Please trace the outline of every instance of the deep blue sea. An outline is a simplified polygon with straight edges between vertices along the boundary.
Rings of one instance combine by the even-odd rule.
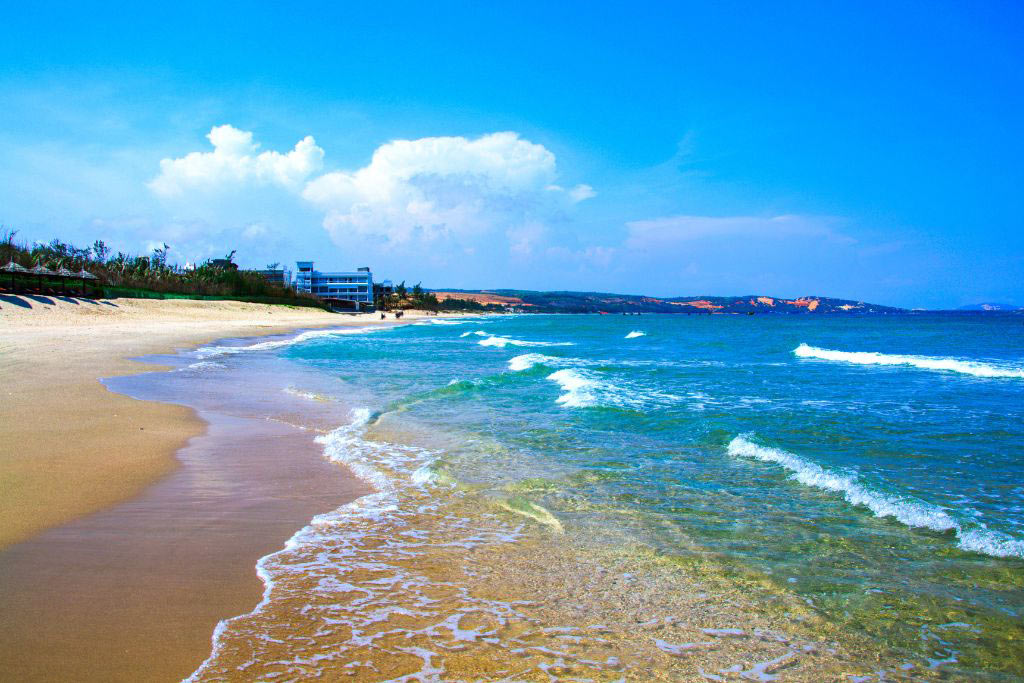
[[[1008,681],[1023,674],[1024,559],[1024,320],[1020,316],[923,314],[879,317],[530,315],[445,319],[355,333],[311,332],[292,341],[266,343],[257,349],[299,373],[284,390],[307,399],[338,403],[338,433],[321,438],[330,454],[384,487],[399,468],[416,484],[435,487],[435,498],[452,486],[462,487],[548,527],[595,544],[639,544],[667,557],[701,557],[790,593],[827,619],[894,651],[910,669]],[[401,453],[365,448],[353,457],[355,432],[381,425]],[[211,360],[234,357],[215,348],[198,353]]]

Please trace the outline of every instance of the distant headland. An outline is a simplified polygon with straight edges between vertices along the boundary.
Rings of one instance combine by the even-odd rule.
[[[858,301],[817,296],[787,298],[759,295],[731,296],[697,296],[662,298],[646,296],[591,292],[514,290],[510,289],[482,290],[452,290],[433,290],[439,301],[465,301],[485,307],[498,307],[529,312],[558,313],[655,313],[693,314],[892,314],[909,312],[905,309]]]
[[[869,315],[908,314],[939,311],[900,308],[867,302],[812,295],[790,298],[761,295],[656,297],[595,292],[518,290],[514,289],[475,290],[456,289],[430,290],[442,305],[449,308],[459,307],[474,310],[510,310],[539,313],[670,313],[674,314],[815,315]],[[1024,309],[1004,304],[979,304],[952,310],[942,310],[943,313],[1023,313]]]

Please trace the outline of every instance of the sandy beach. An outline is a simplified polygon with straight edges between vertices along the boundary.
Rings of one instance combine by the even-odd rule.
[[[118,300],[110,301],[5,297],[0,303],[0,349],[5,395],[0,431],[0,576],[7,597],[3,618],[3,673],[21,680],[176,680],[188,675],[208,653],[210,635],[218,620],[252,609],[263,587],[252,568],[258,558],[275,550],[311,516],[366,493],[366,486],[339,466],[324,461],[312,440],[280,425],[198,414],[186,406],[138,400],[109,391],[98,379],[161,369],[131,358],[195,346],[216,339],[282,334],[296,329],[381,324],[380,314],[340,315],[319,310],[223,301]]]
[[[130,359],[196,345],[219,338],[267,335],[302,328],[382,323],[378,314],[341,315],[315,309],[221,301],[119,299],[101,302],[75,299],[5,297],[0,303],[0,364],[4,397],[0,427],[0,549],[44,530],[132,497],[175,467],[174,453],[204,428],[191,410],[178,406],[139,401],[107,391],[97,379],[152,370],[153,366]]]
[[[934,616],[912,604],[877,637],[871,619],[878,590],[842,594],[844,619],[823,598],[800,593],[801,569],[781,561],[813,559],[812,573],[865,570],[866,556],[808,555],[805,549],[866,527],[890,549],[950,542],[942,534],[910,538],[902,526],[852,508],[839,515],[829,496],[794,497],[789,480],[767,477],[714,441],[681,447],[643,427],[618,446],[607,435],[668,416],[672,426],[708,419],[698,411],[659,408],[666,393],[645,390],[644,381],[665,381],[666,372],[637,371],[632,319],[540,316],[431,321],[397,330],[336,329],[291,336],[295,329],[379,325],[379,314],[349,317],[310,310],[196,301],[55,301],[30,308],[1,299],[0,357],[5,371],[2,468],[5,547],[0,548],[0,681],[131,681],[280,679],[435,680],[549,679],[635,680],[760,679],[814,681],[869,676],[922,679],[989,667],[987,651],[963,638],[952,652],[950,629],[974,623],[1013,642],[1016,625],[993,621],[972,606]],[[714,549],[720,538],[750,548],[763,537],[782,539],[778,572],[749,567]],[[643,321],[651,337],[673,338],[702,331],[682,318]],[[657,491],[673,491],[672,515],[694,514],[678,525],[658,509]],[[944,642],[918,652],[922,621],[934,624]],[[675,380],[688,387],[710,371],[682,365]],[[625,399],[647,411],[612,409]],[[596,447],[583,440],[590,428],[601,441]]]

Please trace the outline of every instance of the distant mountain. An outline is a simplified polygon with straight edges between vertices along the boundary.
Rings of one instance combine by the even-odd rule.
[[[814,296],[806,296],[793,299],[754,295],[732,297],[704,296],[664,298],[606,293],[559,291],[547,292],[507,289],[491,290],[433,290],[439,300],[453,299],[536,312],[579,313],[652,313],[715,314],[877,314],[902,313],[903,309],[856,301]]]
[[[957,310],[962,311],[1012,311],[1021,310],[1023,308],[1012,304],[1000,303],[979,303],[975,304],[971,304],[959,307]]]

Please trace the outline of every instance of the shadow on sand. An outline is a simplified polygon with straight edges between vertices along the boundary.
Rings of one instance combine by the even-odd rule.
[[[0,304],[9,304],[29,309],[33,308],[33,302],[40,304],[51,306],[55,305],[57,300],[77,305],[84,303],[95,306],[104,305],[112,307],[119,307],[115,303],[104,300],[98,301],[93,299],[60,295],[52,297],[35,294],[18,294],[0,293]]]

